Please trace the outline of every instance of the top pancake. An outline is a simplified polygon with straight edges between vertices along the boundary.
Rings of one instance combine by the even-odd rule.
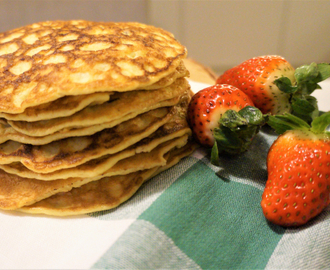
[[[133,22],[120,23],[108,22],[104,23],[84,21],[50,21],[33,24],[9,31],[0,34],[0,112],[9,113],[22,113],[26,108],[49,102],[67,95],[79,95],[97,92],[128,91],[139,89],[153,89],[152,84],[157,88],[157,82],[173,73],[187,54],[186,48],[177,41],[171,33],[155,27]]]

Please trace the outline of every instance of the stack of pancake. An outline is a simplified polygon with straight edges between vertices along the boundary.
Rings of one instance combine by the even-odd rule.
[[[192,93],[186,78],[189,74],[182,61],[188,52],[170,33],[155,27],[138,23],[106,23],[82,21],[48,21],[23,27],[0,34],[0,209],[55,215],[74,215],[110,209],[116,207],[131,197],[145,181],[175,164],[194,150],[194,145],[190,141],[191,132],[186,121],[186,112]]]

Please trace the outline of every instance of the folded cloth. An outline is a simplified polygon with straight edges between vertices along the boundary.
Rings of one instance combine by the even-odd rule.
[[[295,229],[287,229],[268,223],[263,216],[260,203],[264,185],[267,179],[266,162],[267,149],[276,137],[269,128],[265,127],[257,137],[249,151],[237,157],[222,157],[220,168],[210,165],[208,153],[201,149],[197,150],[193,156],[187,158],[174,168],[166,172],[147,184],[138,196],[126,206],[134,216],[135,220],[121,236],[101,257],[93,266],[94,269],[206,269],[315,269],[326,268],[330,265],[329,244],[330,207],[318,217],[305,226]],[[106,220],[117,218],[121,211],[111,213],[97,214],[95,218]],[[150,199],[150,205],[142,202],[142,198]]]
[[[144,184],[140,190],[128,201],[115,209],[82,216],[62,218],[26,215],[22,213],[12,214],[0,212],[1,231],[0,262],[0,269],[327,269],[330,264],[330,206],[317,217],[304,226],[294,229],[287,229],[267,222],[262,213],[260,205],[261,197],[267,177],[266,164],[267,151],[277,136],[270,128],[264,127],[254,140],[249,151],[235,157],[221,156],[221,167],[216,167],[210,164],[208,150],[200,148],[173,167],[163,172]]]

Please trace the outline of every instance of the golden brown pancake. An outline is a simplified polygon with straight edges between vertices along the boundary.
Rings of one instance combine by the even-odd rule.
[[[90,182],[98,180],[102,178],[117,175],[124,175],[138,171],[166,165],[165,155],[173,149],[183,147],[187,142],[187,135],[164,142],[149,152],[137,154],[119,161],[105,172],[94,176],[95,177],[89,177],[82,173],[83,177],[79,177],[49,181],[41,181],[34,179],[27,179],[11,174],[6,173],[0,169],[0,195],[0,208],[5,210],[19,208],[25,205],[28,205],[49,197],[60,192],[66,192],[74,188],[79,187]],[[142,158],[145,162],[140,162]]]
[[[0,113],[0,118],[4,118],[8,120],[33,122],[37,121],[62,117],[69,116],[81,110],[86,107],[104,103],[109,101],[110,97],[112,93],[101,92],[103,93],[94,93],[85,95],[71,96],[65,96],[54,101],[37,106],[28,108],[23,112],[19,114]]]
[[[150,136],[158,130],[162,126],[168,133],[188,127],[186,120],[187,107],[190,100],[191,94],[183,95],[176,106],[160,108],[147,112],[120,124],[112,128],[103,130],[90,136],[74,137],[52,142],[45,145],[33,145],[23,144],[12,141],[8,141],[0,145],[0,168],[6,171],[8,167],[3,165],[20,162],[27,168],[32,171],[40,173],[50,173],[55,171],[74,167],[82,164],[90,160],[99,158],[106,155],[117,153],[142,140]]]
[[[4,118],[8,120],[33,122],[37,121],[46,120],[62,117],[69,116],[79,111],[88,106],[96,105],[101,104],[109,100],[110,96],[113,92],[101,92],[84,95],[70,96],[65,96],[54,101],[36,106],[27,108],[24,112],[16,114],[0,113],[0,118]],[[158,89],[167,87],[173,83],[179,78],[183,77],[188,76],[189,72],[185,67],[182,62],[177,68],[175,72],[155,83],[155,84],[150,86]],[[162,95],[166,98],[171,98],[167,95]],[[156,98],[157,93],[154,93]],[[168,93],[169,89],[166,89]],[[175,95],[173,92],[173,96]]]
[[[134,172],[127,175],[120,175],[102,178],[102,179],[85,184],[78,188],[74,188],[68,192],[58,193],[50,197],[40,201],[34,204],[17,209],[19,211],[36,214],[42,214],[58,216],[77,215],[115,208],[133,196],[143,183],[163,171],[173,166],[177,163],[184,157],[192,153],[196,145],[188,143],[183,147],[175,150],[167,156],[167,165],[157,167],[150,169]]]
[[[186,120],[187,108],[193,94],[186,78],[189,74],[183,61],[187,54],[186,48],[177,41],[171,33],[156,27],[139,23],[94,22],[79,20],[66,21],[49,21],[37,23],[0,33],[0,209],[61,216],[82,214],[114,208],[131,197],[145,181],[174,165],[194,150],[195,144],[191,142],[191,131]]]
[[[0,148],[0,164],[9,164],[13,162],[21,162],[24,166],[33,171],[43,173],[47,173],[62,169],[74,167],[84,163],[92,159],[98,158],[102,156],[119,152],[136,143],[144,138],[149,136],[159,128],[171,119],[171,108],[166,107],[153,110],[132,119],[110,129],[106,129],[91,136],[77,137],[73,137],[50,143],[46,145],[37,146],[33,145],[21,144],[16,142],[10,141],[3,143]]]
[[[177,41],[172,34],[166,31],[152,26],[131,22],[122,23],[110,22],[94,22],[82,21],[51,21],[37,23],[8,31],[0,34],[0,112],[16,114],[23,112],[26,108],[36,106],[53,101],[67,95],[83,95],[97,92],[128,91],[150,88],[154,84],[174,72],[187,54],[186,48]]]
[[[53,172],[45,173],[35,172],[28,169],[21,162],[17,162],[6,165],[0,165],[0,168],[7,173],[16,175],[25,178],[47,181],[51,181],[59,179],[64,179],[84,176],[89,178],[104,174],[120,160],[131,157],[137,154],[151,151],[159,145],[169,140],[184,136],[191,135],[191,130],[187,127],[183,127],[181,129],[170,132],[165,131],[165,125],[159,128],[155,133],[139,142],[117,153],[106,155],[99,158],[93,159],[75,167],[57,170]],[[142,165],[146,160],[140,161]]]
[[[76,128],[71,128],[62,130],[45,136],[39,137],[35,137],[26,135],[19,132],[14,129],[5,121],[0,121],[0,144],[5,142],[9,140],[25,144],[40,145],[48,144],[48,143],[67,138],[72,137],[92,135],[102,130],[111,128],[121,123],[129,120],[137,116],[140,111],[134,111],[123,116],[125,117],[115,119],[115,120],[94,125]],[[180,96],[174,98],[159,102],[149,109],[154,109],[160,107],[168,107],[176,105],[182,97]],[[186,96],[189,92],[183,95]]]
[[[73,115],[68,117],[64,117],[34,122],[18,121],[8,121],[8,124],[14,129],[23,134],[36,137],[45,136],[68,129],[88,127],[105,123],[114,122],[113,126],[122,122],[122,119],[128,120],[140,114],[159,107],[168,106],[165,102],[171,100],[172,105],[177,103],[174,98],[178,98],[186,92],[190,88],[189,84],[185,78],[180,78],[172,84],[157,91],[146,91],[144,90],[114,94],[111,101],[95,106],[89,106]]]
[[[143,171],[139,171],[126,175],[121,175],[104,178],[100,180],[88,183],[78,188],[74,188],[68,192],[58,193],[50,197],[31,205],[16,209],[18,211],[36,214],[44,214],[56,216],[78,215],[93,212],[111,209],[116,207],[127,200],[132,197],[145,181],[150,178],[157,171],[157,167]]]

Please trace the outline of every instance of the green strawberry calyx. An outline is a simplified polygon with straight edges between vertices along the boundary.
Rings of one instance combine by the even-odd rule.
[[[289,130],[301,130],[310,131],[316,134],[320,134],[324,133],[330,135],[328,128],[330,124],[330,111],[320,115],[313,119],[313,120],[310,124],[298,117],[292,114],[286,113],[282,115],[269,115],[266,123],[274,129],[276,133],[281,134]]]
[[[215,141],[211,151],[211,163],[217,166],[219,165],[219,153],[225,153],[235,155],[245,152],[250,146],[254,138],[262,127],[266,123],[275,130],[276,133],[281,134],[289,130],[298,130],[309,131],[318,134],[325,134],[330,137],[330,111],[317,116],[310,124],[299,117],[289,113],[278,115],[263,114],[260,110],[252,106],[247,106],[239,111],[229,110],[225,112],[219,121],[219,127],[215,128],[213,134]]]
[[[286,77],[282,77],[274,81],[274,84],[282,91],[286,93],[291,95],[290,99],[292,110],[292,114],[304,120],[308,123],[311,123],[315,117],[319,115],[318,107],[316,98],[310,95],[317,89],[321,89],[319,83],[330,77],[330,64],[326,63],[321,63],[317,64],[313,62],[309,65],[304,65],[296,69],[294,74],[295,80],[293,84],[290,79]]]
[[[242,109],[238,112],[234,110],[227,110],[222,116],[219,121],[219,127],[215,128],[213,134],[215,141],[211,151],[211,163],[218,166],[219,164],[219,154],[222,152],[232,155],[240,154],[248,149],[253,139],[260,129],[267,121],[269,115],[263,115],[261,111],[255,107],[251,106],[247,106]]]

